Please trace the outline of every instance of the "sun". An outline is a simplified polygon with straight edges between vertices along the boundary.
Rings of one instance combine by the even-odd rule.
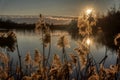
[[[87,16],[88,15],[92,13],[92,9],[87,9],[86,12]]]
[[[91,41],[89,37],[86,41],[86,44],[89,45],[90,45]]]

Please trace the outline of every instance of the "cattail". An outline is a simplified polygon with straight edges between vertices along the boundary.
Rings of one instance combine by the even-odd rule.
[[[86,66],[87,60],[87,55],[86,51],[82,50],[81,46],[80,48],[76,48],[75,51],[77,51],[78,56],[80,61],[81,66],[81,70]]]
[[[34,58],[35,65],[36,64],[40,64],[40,63],[42,60],[42,56],[38,50],[39,49],[35,49]]]
[[[4,53],[1,53],[0,51],[0,61],[7,65],[9,61],[9,60],[8,56]]]
[[[101,80],[105,79],[103,78],[107,76],[105,76],[106,72],[105,74],[105,69],[103,65],[104,64],[100,64],[100,68],[99,73],[100,80]]]
[[[78,22],[79,34],[81,34],[81,36],[86,36],[88,32],[87,31],[87,27],[88,29],[87,25],[88,26],[86,22],[86,20],[85,20],[81,17],[79,17]]]
[[[86,43],[87,37],[86,37],[80,41],[77,42],[78,48],[73,49],[77,52],[78,56],[81,66],[81,71],[84,67],[85,68],[86,65],[88,60],[87,59],[87,55],[89,55],[89,47]]]
[[[61,69],[62,65],[59,57],[57,54],[54,54],[53,60],[51,66],[51,70],[50,68],[49,74],[52,78],[53,75],[53,78],[55,74],[56,76],[60,74],[59,73]]]
[[[20,74],[20,68],[17,64],[16,69],[16,74]]]
[[[88,49],[84,46],[81,45],[81,47],[73,49],[79,54],[77,55],[87,55],[88,53]]]
[[[89,80],[100,80],[99,77],[99,75],[95,73],[96,74],[94,74],[87,79]]]
[[[70,73],[72,74],[73,72],[72,64],[69,62],[67,64],[69,72]]]
[[[56,53],[53,58],[53,60],[52,65],[56,67],[57,67],[61,66],[61,62],[59,57]]]
[[[111,71],[115,74],[117,71],[118,73],[118,65],[110,65],[110,67]]]
[[[69,48],[70,47],[68,38],[64,36],[61,36],[58,41],[57,45],[59,46],[57,47],[63,48],[64,47],[68,47]]]
[[[51,36],[49,31],[47,31],[44,36],[43,39],[43,43],[46,48],[47,46],[51,41]]]
[[[1,65],[0,68],[0,72],[4,70],[3,69]]]
[[[118,65],[113,65],[115,66],[111,65],[110,64],[110,68],[104,68],[104,67],[101,63],[100,67],[99,76],[100,74],[100,79],[110,79],[111,78],[113,80],[115,77],[115,75],[118,71]]]
[[[8,78],[8,73],[4,70],[0,72],[0,79],[5,80],[6,80],[7,76]]]
[[[13,76],[8,79],[9,80],[15,80],[14,77],[15,76]]]
[[[87,31],[87,26],[88,26],[86,21],[86,17],[84,18],[81,16],[80,15],[78,19],[78,23],[79,33],[82,35],[80,36],[85,36]]]
[[[37,21],[35,31],[38,33],[41,31],[45,33],[48,27],[47,27],[44,17],[40,14],[38,22]]]
[[[42,76],[40,74],[36,73],[32,73],[31,76],[33,80],[39,80]]]
[[[88,49],[83,45],[82,44],[79,48],[75,48],[76,53],[77,52],[81,66],[81,70],[86,66],[87,62]]]
[[[32,77],[26,76],[25,76],[21,79],[24,80],[32,80]]]
[[[79,58],[81,66],[81,71],[84,67],[85,69],[85,67],[87,63],[87,59],[85,55],[79,55]]]
[[[30,52],[27,52],[27,53],[24,60],[26,65],[30,65],[32,61],[30,54]]]
[[[15,32],[11,31],[10,30],[7,34],[7,36],[10,36],[14,38],[15,39],[16,39],[16,35]]]
[[[116,46],[120,46],[120,33],[115,37],[114,42],[114,43]]]
[[[73,54],[70,54],[70,58],[73,64],[76,65],[77,65],[77,56]]]
[[[93,16],[92,14],[88,16],[87,20],[90,26],[96,25],[96,23],[95,16]]]
[[[91,13],[90,15],[86,15],[84,14],[80,16],[79,15],[78,22],[79,34],[82,34],[80,35],[84,37],[89,35],[92,34],[92,26],[96,25],[96,21],[95,18],[96,16]]]

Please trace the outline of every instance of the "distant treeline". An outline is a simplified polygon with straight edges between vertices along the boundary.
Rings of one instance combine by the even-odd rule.
[[[21,23],[17,23],[10,20],[6,20],[0,19],[0,29],[20,29],[33,30],[35,29],[35,23],[33,24]],[[69,26],[67,25],[58,25],[50,24],[46,23],[47,26],[52,30],[65,30],[68,28],[65,28]]]
[[[102,40],[102,43],[108,45],[110,46],[108,47],[116,48],[116,46],[114,44],[114,39],[119,32],[120,34],[120,9],[117,10],[116,8],[113,8],[109,10],[108,11],[106,16],[102,16],[101,18],[97,18],[97,22],[95,28],[94,26],[93,33],[96,34],[101,28],[103,35],[100,40]]]
[[[16,23],[10,20],[6,20],[0,19],[0,28],[5,29],[34,29],[35,28],[35,24],[31,24],[21,23]]]

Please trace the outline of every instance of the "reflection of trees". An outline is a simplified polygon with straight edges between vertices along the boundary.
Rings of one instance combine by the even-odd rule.
[[[11,32],[5,33],[1,33],[0,36],[0,47],[3,48],[7,48],[8,51],[12,51],[12,53],[15,49],[16,40],[16,36],[15,33],[10,31]]]
[[[120,33],[120,10],[118,10],[114,8],[113,8],[109,10],[108,11],[108,12],[106,16],[104,16],[97,18],[97,19],[96,27],[94,27],[93,31],[96,36],[99,36],[95,34],[101,29],[104,34],[104,36],[101,36],[99,39],[101,43],[112,49],[116,49],[117,47],[117,49],[119,48],[114,45],[114,39],[117,34]]]
[[[69,25],[68,31],[72,39],[76,39],[75,40],[80,38],[81,37],[79,33],[79,28],[77,26],[77,20],[72,20],[70,24]]]

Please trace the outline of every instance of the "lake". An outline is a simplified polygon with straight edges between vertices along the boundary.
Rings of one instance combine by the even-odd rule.
[[[22,60],[22,63],[24,63],[24,59],[27,52],[30,52],[32,59],[34,56],[34,50],[37,49],[39,50],[42,55],[43,51],[43,47],[41,38],[41,34],[36,34],[32,29],[31,31],[25,30],[21,31],[23,30],[20,31],[14,30],[15,34],[16,32],[18,44],[18,49],[19,49]],[[71,53],[76,54],[76,51],[73,50],[78,47],[77,42],[77,40],[72,38],[70,34],[66,31],[55,30],[57,31],[54,31],[50,34],[52,35],[51,40],[51,52],[49,61],[50,63],[54,54],[58,54],[60,57],[61,59],[62,57],[61,58],[62,54],[62,49],[58,48],[57,44],[58,40],[61,35],[65,35],[68,39],[69,40],[70,48],[65,48],[67,56],[68,55]],[[93,41],[91,45],[90,46],[90,51],[97,64],[99,65],[100,61],[105,57],[106,49],[107,47],[98,43]],[[115,54],[116,52],[109,49],[107,51],[107,55],[108,55],[105,61],[105,67],[109,67],[112,64],[116,64],[116,61],[117,55]],[[14,64],[15,65],[18,61],[18,56],[16,48],[14,52],[9,52],[11,60],[13,60]],[[47,58],[48,55],[49,47],[46,47],[45,50],[45,54]],[[2,49],[2,51],[6,53],[5,49]]]

